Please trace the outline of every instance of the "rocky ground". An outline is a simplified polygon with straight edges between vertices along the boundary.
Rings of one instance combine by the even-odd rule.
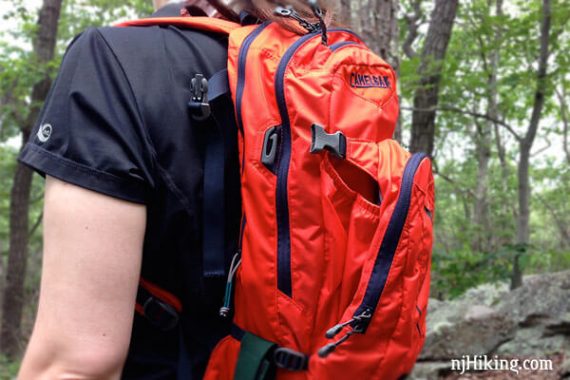
[[[551,274],[527,276],[522,287],[510,293],[506,284],[498,285],[486,284],[470,290],[458,299],[451,301],[430,300],[428,312],[428,331],[423,351],[410,378],[416,380],[455,379],[570,379],[570,270]],[[509,371],[477,372],[472,371],[461,375],[456,371],[451,371],[451,358],[460,359],[465,355],[485,355],[489,358],[510,359],[551,359],[553,363],[553,371],[521,371],[517,373]]]

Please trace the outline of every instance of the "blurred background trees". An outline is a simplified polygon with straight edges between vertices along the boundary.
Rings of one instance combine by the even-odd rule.
[[[395,67],[399,76],[399,89],[402,108],[396,138],[413,151],[424,150],[432,155],[436,170],[436,239],[433,256],[432,296],[442,299],[452,298],[483,282],[508,281],[513,288],[520,285],[524,274],[556,271],[570,268],[570,87],[570,2],[561,0],[354,0],[338,0],[339,21],[353,26],[374,50]],[[17,358],[25,344],[35,313],[41,261],[41,217],[42,179],[16,164],[18,149],[29,134],[66,46],[77,33],[90,26],[107,25],[118,19],[150,14],[151,0],[17,0],[3,3],[0,12],[4,19],[0,32],[0,302],[2,319],[0,349],[5,356]]]

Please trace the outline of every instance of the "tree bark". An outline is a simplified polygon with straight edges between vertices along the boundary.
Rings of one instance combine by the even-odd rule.
[[[397,53],[398,29],[397,17],[398,5],[398,0],[362,0],[359,8],[360,22],[360,32],[364,40],[371,50],[378,54],[391,65],[396,68],[398,67]]]
[[[350,27],[352,26],[352,16],[351,1],[349,0],[339,0],[338,7],[339,7],[339,11],[338,20],[343,26]]]
[[[570,122],[568,114],[567,105],[566,101],[567,95],[564,86],[562,86],[562,91],[556,90],[556,94],[558,98],[560,107],[560,116],[562,121],[563,129],[563,140],[562,142],[564,151],[566,156],[566,160],[569,165],[570,163],[570,151],[569,140]]]
[[[511,279],[511,289],[514,289],[522,285],[523,268],[521,267],[520,258],[526,252],[528,245],[530,232],[529,228],[530,210],[530,201],[531,189],[529,179],[529,172],[530,154],[538,129],[545,101],[547,81],[547,72],[549,52],[549,43],[551,19],[551,9],[550,0],[543,0],[540,40],[540,53],[536,78],[536,88],[534,96],[534,102],[530,121],[525,136],[519,140],[520,155],[518,165],[518,195],[519,211],[517,221],[517,239],[516,241],[518,249],[513,262],[513,271]]]
[[[491,235],[489,219],[488,185],[489,183],[489,166],[491,155],[492,134],[493,124],[492,120],[498,119],[498,102],[497,79],[500,55],[500,46],[487,39],[487,44],[494,47],[490,55],[488,65],[486,62],[487,59],[484,52],[484,46],[479,46],[482,50],[481,54],[488,71],[487,85],[488,89],[487,101],[488,105],[487,110],[488,121],[478,125],[478,135],[476,139],[476,148],[478,167],[478,173],[477,184],[475,192],[475,202],[473,222],[477,229],[476,233],[472,242],[472,248],[479,252],[489,252],[491,248]],[[502,34],[502,25],[495,25],[495,32],[492,38],[496,41],[500,41]],[[502,0],[497,0],[495,6],[495,13],[498,17],[502,16]],[[489,1],[489,7],[493,2]]]
[[[21,322],[24,303],[24,287],[28,253],[29,231],[29,208],[32,179],[32,171],[21,164],[17,164],[11,191],[10,208],[10,245],[7,269],[6,285],[4,291],[2,322],[0,333],[1,350],[7,357],[14,358],[19,354],[20,348]],[[61,8],[62,0],[44,0],[39,13],[37,34],[34,36],[33,47],[37,65],[45,67],[47,63],[53,59],[55,50],[58,24]],[[46,73],[45,77],[33,86],[30,101],[30,110],[21,128],[23,143],[27,142],[36,119],[40,112],[39,104],[45,99],[51,85],[50,76]]]
[[[404,16],[407,28],[407,34],[402,46],[403,51],[406,56],[411,59],[415,57],[417,53],[416,52],[413,47],[413,45],[418,36],[418,31],[422,21],[423,15],[421,5],[422,0],[415,0],[411,5],[413,9],[413,13],[405,15]]]
[[[435,5],[421,55],[421,60],[418,70],[420,81],[414,95],[414,110],[412,116],[412,132],[410,146],[412,152],[422,151],[433,156],[434,142],[436,109],[438,102],[438,96],[443,62],[449,42],[457,10],[458,0],[435,0]]]
[[[475,191],[475,203],[473,213],[473,223],[476,229],[472,242],[472,248],[478,252],[488,252],[490,248],[489,217],[488,189],[489,179],[489,164],[491,156],[491,123],[487,121],[478,124],[476,142],[476,154],[478,166],[477,177],[477,183]]]

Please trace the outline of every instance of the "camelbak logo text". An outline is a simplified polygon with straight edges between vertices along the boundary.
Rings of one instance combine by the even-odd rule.
[[[367,74],[352,73],[350,77],[350,86],[356,88],[390,88],[391,86],[388,76],[367,75]]]

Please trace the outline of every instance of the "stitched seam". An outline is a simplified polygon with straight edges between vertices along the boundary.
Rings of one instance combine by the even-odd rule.
[[[98,177],[104,177],[115,182],[123,184],[130,181],[129,180],[117,176],[110,173],[91,168],[82,164],[76,162],[61,156],[59,156],[42,148],[30,143],[31,144],[27,144],[28,149],[30,149],[32,153],[37,154],[44,155],[52,159],[56,160],[63,165]],[[144,182],[133,178],[132,181],[139,183],[145,186],[149,186]]]
[[[123,66],[118,57],[114,51],[109,43],[100,31],[96,28],[95,30],[107,47],[113,56],[122,73],[125,80],[127,84],[134,101],[138,115],[143,125],[142,131],[150,149],[149,149],[154,165],[157,165],[157,153],[152,140],[148,132],[145,120],[141,111],[141,108],[130,81]]]

